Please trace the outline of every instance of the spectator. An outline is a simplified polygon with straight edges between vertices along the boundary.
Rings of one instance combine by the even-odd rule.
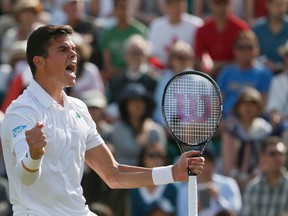
[[[202,174],[198,179],[198,198],[199,216],[210,216],[214,215],[219,211],[224,209],[228,209],[237,214],[240,212],[242,205],[242,199],[240,191],[236,181],[232,178],[218,174],[216,172],[216,166],[217,160],[216,156],[213,151],[209,149],[205,149],[203,153],[203,157],[205,158],[205,167],[203,170]],[[183,183],[179,190],[178,203],[178,208],[177,215],[179,216],[188,215],[187,211],[188,207],[187,197],[188,191],[187,183]]]
[[[97,18],[98,19],[109,19],[112,15],[113,17],[113,1],[115,0],[90,0],[88,4],[88,6],[87,10],[90,15]]]
[[[237,35],[240,31],[249,29],[248,24],[231,13],[231,0],[208,0],[211,8],[211,16],[205,20],[205,22],[203,26],[199,28],[196,34],[195,43],[196,68],[202,71],[209,73],[212,77],[216,77],[220,69],[225,65],[232,62],[234,59],[233,51],[232,47],[234,42]],[[208,61],[206,61],[207,53],[212,62],[212,66],[208,65]]]
[[[155,208],[157,204],[162,204],[162,202],[167,202],[170,204],[169,213],[175,212],[176,208],[176,200],[177,188],[175,184],[170,184],[166,185],[148,187],[145,187],[133,189],[130,190],[129,196],[131,204],[131,216],[146,216]],[[160,143],[155,142],[144,146],[144,147],[140,154],[139,161],[141,166],[146,167],[152,168],[156,166],[164,166],[168,164],[169,160],[167,152],[165,146]]]
[[[245,87],[240,94],[236,103],[233,108],[233,118],[232,116],[225,121],[225,128],[222,134],[222,139],[221,147],[222,153],[223,173],[236,179],[242,191],[248,181],[258,173],[261,166],[259,163],[259,151],[260,143],[270,135],[272,131],[272,127],[266,120],[261,117],[262,111],[262,100],[260,92],[253,88],[249,87]]]
[[[102,92],[103,94],[105,90],[104,87],[104,83],[98,68],[94,63],[90,62],[89,61],[91,53],[91,47],[83,37],[84,36],[75,32],[74,32],[72,36],[72,40],[76,47],[77,55],[77,72],[76,85],[67,89],[67,93],[72,96],[77,97],[82,93],[80,92],[91,90],[96,90]]]
[[[85,13],[85,1],[81,0],[63,0],[63,2],[62,9],[65,15],[66,19],[65,23],[64,24],[70,25],[73,29],[76,32],[82,35],[87,44],[91,45],[90,50],[92,47],[91,54],[89,60],[93,63],[99,67],[102,67],[102,56],[99,45],[99,37],[101,26],[98,26],[93,17],[89,16]]]
[[[190,44],[186,42],[178,40],[171,48],[169,53],[167,65],[167,69],[165,70],[164,71],[159,80],[156,87],[154,95],[154,99],[156,103],[156,107],[153,116],[156,121],[164,126],[164,123],[162,115],[162,104],[161,104],[163,92],[166,85],[169,80],[176,74],[188,69],[192,69],[194,65],[194,55],[193,50]]]
[[[156,70],[149,62],[150,52],[151,54],[149,43],[145,38],[140,35],[133,35],[127,39],[124,44],[124,59],[127,66],[124,70],[124,73],[119,74],[112,78],[108,84],[108,94],[110,103],[117,102],[118,99],[121,92],[126,85],[130,83],[140,83],[153,95],[159,76]]]
[[[268,94],[267,103],[265,109],[265,113],[273,127],[273,134],[281,137],[284,141],[288,143],[288,41],[286,44],[280,47],[280,54],[284,57],[283,66],[283,72],[273,77],[269,90]]]
[[[166,1],[164,0],[139,0],[132,0],[133,4],[133,16],[148,26],[149,26],[152,21],[159,17],[164,15],[166,8]]]
[[[16,41],[9,49],[7,54],[8,58],[8,63],[6,63],[0,64],[0,78],[1,76],[0,83],[0,109],[2,106],[2,104],[7,94],[9,95],[13,92],[17,92],[18,91],[14,89],[16,88],[21,88],[21,92],[23,91],[22,86],[16,85],[18,86],[13,86],[13,89],[9,87],[12,86],[11,82],[14,82],[15,68],[18,62],[22,60],[26,60],[26,54],[25,52],[27,40],[24,41]],[[4,102],[10,104],[10,99],[9,102]],[[16,95],[15,97],[12,98],[16,98]]]
[[[16,26],[13,27],[8,29],[3,36],[1,43],[1,59],[3,63],[7,63],[8,62],[8,58],[7,54],[9,49],[16,41],[27,40],[31,32],[42,25],[44,25],[43,24],[39,22],[39,15],[42,11],[42,6],[40,1],[38,0],[17,0],[13,6],[13,12],[16,22]]]
[[[186,5],[186,1],[182,0],[166,0],[167,4],[166,15],[156,19],[151,24],[149,28],[148,39],[152,44],[152,55],[157,57],[163,65],[167,66],[168,57],[170,50],[175,43],[179,40],[189,43],[193,48],[194,44],[194,38],[196,30],[202,25],[203,21],[199,18],[195,16],[190,15],[186,13],[187,8]],[[159,35],[163,35],[160,38]]]
[[[245,190],[243,196],[243,203],[242,216],[260,215],[263,216],[276,216],[287,215],[288,211],[288,178],[285,165],[286,164],[287,152],[286,144],[278,137],[268,137],[263,144],[263,148],[261,154],[265,162],[266,168],[264,173],[260,174],[252,180],[250,181]]]
[[[193,14],[204,19],[210,16],[211,14],[211,12],[209,6],[209,0],[194,0],[193,3]],[[232,0],[232,4],[231,6],[234,14],[240,18],[243,19],[244,17],[244,13],[243,9],[244,5],[243,2],[245,1],[233,0]]]
[[[153,98],[150,93],[146,90],[144,86],[138,83],[131,83],[124,88],[118,101],[120,116],[120,120],[114,123],[114,131],[112,132],[111,141],[115,150],[115,158],[119,161],[127,163],[129,165],[137,165],[139,162],[139,156],[142,148],[149,143],[154,142],[158,142],[165,146],[166,144],[166,136],[163,128],[152,120],[151,116],[155,105]]]
[[[144,24],[137,20],[132,17],[131,6],[131,0],[114,0],[114,14],[117,19],[117,23],[112,26],[104,30],[100,38],[101,48],[103,55],[103,72],[104,82],[108,81],[115,75],[122,72],[126,65],[123,57],[123,53],[124,49],[123,49],[126,39],[135,34],[141,35],[145,37],[147,32],[147,28]]]
[[[268,14],[264,17],[255,22],[253,26],[253,30],[258,38],[260,51],[260,58],[268,68],[269,68],[275,73],[282,71],[282,65],[283,59],[281,55],[279,54],[278,50],[280,46],[284,45],[288,37],[288,19],[287,12],[288,0],[266,0],[267,10],[268,8]],[[269,43],[266,42],[269,41]]]
[[[10,105],[13,100],[17,99],[19,95],[21,95],[27,86],[28,86],[32,79],[31,71],[28,64],[26,60],[19,60],[14,66],[11,78],[9,81],[6,94],[1,105],[1,111],[6,112],[7,107]]]
[[[224,118],[229,116],[232,108],[238,98],[239,94],[243,88],[243,87],[248,86],[256,88],[262,95],[262,102],[264,106],[267,99],[267,95],[270,84],[272,77],[272,72],[261,63],[256,60],[259,55],[259,47],[257,37],[252,31],[248,30],[239,33],[234,43],[233,48],[235,59],[235,63],[223,67],[217,79],[217,82],[220,88],[223,95],[223,112]]]
[[[259,18],[267,16],[268,13],[267,8],[267,2],[271,0],[244,0],[245,19],[248,23],[249,25],[253,25],[255,21]]]

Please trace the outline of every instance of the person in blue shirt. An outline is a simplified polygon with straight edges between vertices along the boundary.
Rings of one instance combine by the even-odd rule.
[[[266,0],[266,4],[268,13],[265,17],[259,19],[252,25],[252,29],[256,35],[259,41],[260,53],[260,58],[272,71],[276,73],[281,71],[282,67],[283,57],[279,54],[278,50],[280,46],[284,45],[288,37],[288,23],[287,8],[288,0]]]
[[[224,119],[231,114],[232,108],[237,100],[238,96],[242,89],[246,86],[254,87],[256,89],[261,93],[263,100],[263,104],[264,106],[267,96],[267,94],[273,74],[268,68],[257,60],[259,53],[259,47],[257,37],[251,30],[247,30],[240,33],[235,40],[234,47],[235,63],[228,65],[224,66],[220,72],[219,76],[217,78],[217,82],[221,90],[223,97],[223,113]]]

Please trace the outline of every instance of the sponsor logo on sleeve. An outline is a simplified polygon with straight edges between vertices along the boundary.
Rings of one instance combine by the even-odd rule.
[[[22,125],[17,127],[12,130],[13,135],[14,139],[18,134],[22,132],[24,128],[25,129],[27,126],[28,125]]]

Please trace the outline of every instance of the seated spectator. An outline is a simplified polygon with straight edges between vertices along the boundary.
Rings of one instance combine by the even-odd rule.
[[[10,83],[14,75],[15,70],[15,66],[17,62],[22,60],[26,60],[26,45],[27,41],[25,40],[23,41],[17,41],[9,48],[7,53],[8,61],[7,63],[0,64],[0,78],[1,76],[0,83],[0,109],[6,94],[9,94],[8,89],[10,85]]]
[[[205,158],[205,166],[202,173],[198,178],[198,198],[199,216],[210,216],[214,215],[221,210],[228,209],[236,214],[240,212],[242,205],[242,199],[240,191],[236,181],[232,178],[218,174],[216,172],[216,167],[217,159],[215,153],[211,150],[206,148],[203,153],[203,157]],[[188,191],[187,183],[183,183],[179,191],[178,200],[178,208],[177,215],[179,216],[188,215],[187,211],[188,207],[187,197]]]
[[[194,55],[192,47],[189,43],[179,40],[171,47],[168,58],[167,69],[163,71],[158,82],[157,83],[156,88],[154,94],[154,98],[156,105],[156,107],[153,114],[153,119],[154,117],[155,121],[163,125],[164,127],[164,123],[162,115],[162,97],[164,90],[165,87],[168,81],[175,75],[186,70],[192,69],[194,66]]]
[[[225,128],[221,135],[221,147],[222,157],[223,173],[236,179],[242,191],[246,184],[246,183],[258,173],[262,164],[259,164],[259,150],[261,142],[267,138],[272,133],[272,127],[266,120],[261,117],[262,111],[262,100],[260,92],[253,88],[249,87],[245,87],[240,94],[236,103],[233,108],[233,118],[231,115],[225,122]]]
[[[211,15],[211,12],[209,6],[209,0],[194,0],[196,1],[192,1],[193,7],[193,13],[194,15],[202,18],[205,19]],[[243,19],[245,15],[243,10],[245,1],[233,0],[232,1],[232,9],[234,14],[240,18]],[[217,1],[221,1],[223,0],[219,0]]]
[[[152,94],[153,94],[157,83],[159,78],[159,74],[158,74],[156,69],[149,63],[149,59],[151,52],[149,44],[147,40],[143,36],[139,35],[134,35],[130,37],[125,41],[124,48],[124,59],[127,66],[125,68],[123,73],[117,75],[110,80],[107,86],[108,90],[109,103],[117,102],[120,94],[127,84],[132,83],[140,83]]]
[[[195,44],[196,68],[202,71],[209,73],[213,77],[217,77],[219,70],[224,66],[229,63],[233,62],[234,58],[233,51],[233,45],[236,38],[239,32],[249,29],[248,24],[234,15],[231,10],[231,0],[209,0],[209,4],[211,9],[211,16],[205,20],[204,25],[198,29],[197,33],[196,31]],[[206,60],[208,55],[211,60],[212,60],[212,65],[209,65],[211,62]]]
[[[157,57],[164,66],[167,66],[167,62],[170,50],[175,43],[179,40],[184,41],[188,43],[193,47],[194,43],[195,34],[197,30],[203,23],[201,18],[186,13],[187,9],[186,2],[185,0],[166,0],[167,7],[165,15],[156,19],[150,24],[148,34],[148,39],[152,45],[152,55]]]
[[[249,182],[243,194],[243,207],[241,212],[241,216],[261,215],[262,216],[284,216],[288,214],[288,177],[286,168],[287,152],[287,144],[282,141],[279,137],[269,137],[263,142],[261,150],[261,156],[265,162],[265,171],[257,176]]]
[[[245,0],[244,3],[244,9],[246,13],[245,14],[245,19],[249,25],[253,25],[257,19],[267,16],[268,13],[267,8],[267,3],[272,1],[268,0]]]
[[[44,24],[39,21],[41,11],[42,13],[42,5],[40,1],[38,0],[17,0],[13,5],[13,14],[15,18],[16,22],[16,25],[11,28],[9,28],[4,34],[1,43],[1,60],[4,64],[8,62],[8,58],[7,54],[10,47],[17,41],[27,40],[29,36],[32,32],[33,31],[42,25]]]
[[[125,163],[129,165],[137,165],[139,162],[139,156],[142,148],[148,144],[152,142],[158,142],[165,146],[167,141],[165,132],[162,126],[158,124],[151,118],[155,105],[152,95],[146,90],[144,86],[138,83],[131,83],[126,86],[123,90],[119,98],[118,102],[120,117],[120,119],[114,123],[114,129],[111,135],[111,142],[115,151],[115,159],[121,163]]]
[[[283,65],[283,69],[282,73],[275,75],[272,80],[268,94],[267,103],[265,108],[265,112],[267,115],[269,120],[273,127],[273,134],[282,138],[286,142],[288,142],[288,41],[286,44],[279,48],[280,54],[284,57]]]
[[[156,207],[163,211],[168,213],[172,213],[176,211],[176,200],[177,188],[175,184],[168,184],[166,185],[161,185],[149,187],[145,187],[133,189],[130,190],[129,196],[131,204],[131,216],[141,216],[152,215],[152,211],[156,211]],[[149,144],[145,146],[140,154],[139,165],[146,167],[152,168],[158,166],[164,166],[168,164],[169,160],[167,152],[164,146],[160,143],[155,142]],[[167,207],[166,203],[169,204],[169,208],[161,208],[163,205]]]
[[[166,0],[141,0],[132,0],[133,4],[132,10],[133,12],[133,17],[134,17],[142,22],[148,26],[149,26],[152,21],[161,16],[164,15],[166,7]]]
[[[103,55],[103,70],[102,75],[104,78],[104,82],[108,81],[115,75],[122,72],[126,65],[123,56],[124,49],[123,49],[126,39],[135,34],[141,35],[145,37],[147,32],[147,27],[141,22],[132,17],[131,10],[132,5],[131,0],[114,0],[114,15],[117,20],[116,24],[107,28],[105,28],[100,36],[101,51]]]
[[[6,94],[1,105],[1,111],[5,112],[6,110],[13,100],[17,99],[19,95],[21,95],[32,79],[33,79],[31,71],[29,66],[26,60],[20,60],[14,66],[11,78],[9,81]]]
[[[264,17],[258,20],[253,24],[252,28],[258,38],[260,51],[260,60],[269,68],[275,73],[282,71],[282,67],[283,57],[279,54],[278,50],[280,46],[284,45],[288,37],[288,21],[287,10],[288,0],[271,0],[267,1],[265,0],[265,4],[268,10],[268,14]],[[269,43],[266,42],[269,41]]]
[[[223,113],[224,119],[230,115],[232,108],[237,100],[239,94],[243,88],[243,87],[248,86],[256,88],[261,93],[262,97],[262,102],[264,106],[267,99],[267,95],[270,84],[272,77],[272,72],[261,63],[257,61],[259,54],[259,47],[257,37],[252,31],[248,30],[239,33],[234,43],[233,47],[235,59],[235,63],[226,66],[222,68],[218,77],[217,82],[221,90],[223,97]]]
[[[88,2],[87,9],[86,8],[87,12],[90,16],[96,17],[98,19],[103,19],[103,21],[105,21],[104,19],[108,19],[112,17],[113,15],[113,4],[114,0],[91,0]]]

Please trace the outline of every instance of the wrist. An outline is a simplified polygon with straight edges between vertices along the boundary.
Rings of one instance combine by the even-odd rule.
[[[22,167],[28,172],[33,173],[38,172],[40,168],[42,162],[42,158],[38,159],[32,159],[32,158],[29,151],[25,154],[25,155],[21,162],[22,163]]]
[[[161,185],[166,184],[173,183],[175,182],[173,178],[172,169],[172,165],[168,165],[170,166],[166,166],[156,167],[152,169],[152,175],[153,183],[156,185]]]

